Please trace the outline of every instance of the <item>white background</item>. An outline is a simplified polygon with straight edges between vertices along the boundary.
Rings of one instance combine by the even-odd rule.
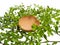
[[[16,5],[20,5],[22,3],[25,5],[29,5],[38,4],[44,7],[48,6],[58,9],[60,9],[60,0],[0,0],[0,16],[4,16],[4,14],[9,8],[10,7]],[[47,38],[51,41],[52,40],[53,40],[56,41],[54,40],[58,41],[56,40],[60,41],[60,37],[58,35],[54,34],[54,36],[51,36]],[[60,43],[56,44],[59,45],[60,45]],[[44,45],[46,44],[41,44]],[[1,45],[1,44],[0,43],[0,45]]]

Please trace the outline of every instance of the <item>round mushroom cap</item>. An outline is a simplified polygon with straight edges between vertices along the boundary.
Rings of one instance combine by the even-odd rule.
[[[23,17],[19,19],[19,27],[20,27],[25,31],[32,31],[32,25],[34,24],[38,26],[40,23],[37,19],[36,17],[29,15],[31,16],[23,16]]]

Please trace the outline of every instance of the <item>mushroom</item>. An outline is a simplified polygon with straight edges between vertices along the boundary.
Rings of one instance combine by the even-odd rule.
[[[23,16],[23,17],[19,19],[19,24],[18,22],[19,28],[20,26],[22,30],[23,29],[25,31],[32,31],[32,25],[34,24],[38,26],[40,23],[37,19],[37,18],[31,15],[27,16]]]

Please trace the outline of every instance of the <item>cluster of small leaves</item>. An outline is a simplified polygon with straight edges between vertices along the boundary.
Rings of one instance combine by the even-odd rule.
[[[48,36],[53,35],[53,31],[54,32],[58,34],[58,26],[60,22],[60,17],[58,17],[60,14],[60,10],[55,9],[51,8],[48,6],[45,8],[44,8],[41,6],[34,4],[34,5],[33,9],[32,6],[29,6],[25,7],[22,3],[20,6],[10,7],[9,11],[7,12],[5,12],[4,17],[0,17],[0,28],[3,32],[5,29],[8,29],[4,32],[6,33],[0,32],[0,42],[4,40],[4,45],[9,45],[8,42],[11,41],[11,45],[41,45],[41,38],[44,37],[48,43],[47,35],[46,37],[45,31],[48,35]],[[22,30],[18,27],[18,23],[19,19],[23,16],[25,16],[26,15],[33,15],[37,17],[37,18],[40,22],[40,26],[33,25],[32,28],[32,30],[36,30],[33,32],[26,32]],[[18,39],[22,39],[24,37],[27,39],[24,41],[22,41]],[[54,29],[51,29],[53,28],[49,25],[53,25]],[[55,23],[52,19],[56,20],[56,21]],[[9,28],[10,30],[9,32],[8,30]],[[15,42],[15,43],[14,44],[14,42]]]

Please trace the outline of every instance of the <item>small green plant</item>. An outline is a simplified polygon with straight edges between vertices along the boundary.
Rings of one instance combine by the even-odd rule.
[[[3,40],[4,40],[4,43],[3,43],[4,45],[9,45],[9,43],[8,42],[11,42],[11,45],[41,45],[41,43],[47,43],[50,42],[47,38],[47,36],[50,36],[53,35],[53,31],[54,33],[59,34],[58,28],[59,28],[60,25],[60,17],[59,16],[60,16],[60,10],[57,9],[51,8],[48,6],[45,8],[42,7],[42,6],[36,5],[35,3],[33,9],[32,6],[27,6],[26,8],[22,3],[20,6],[10,7],[10,8],[8,12],[5,12],[4,17],[0,17],[0,29],[2,32],[0,32],[0,41],[2,43]],[[22,16],[25,16],[25,15],[33,15],[36,16],[39,21],[40,21],[40,25],[39,26],[36,26],[34,25],[32,26],[32,30],[36,30],[34,32],[26,32],[20,29],[18,25],[18,22],[19,20]],[[41,38],[43,38],[43,37],[47,40],[45,42],[41,42],[42,40]],[[20,40],[24,37],[27,39],[24,41]],[[57,43],[56,41],[53,41],[53,44],[52,45],[56,44]],[[52,27],[51,25],[53,25],[53,28]],[[48,35],[45,34],[46,32]],[[55,21],[52,21],[55,20]],[[53,28],[55,28],[53,29]],[[52,42],[52,41],[51,41]],[[48,45],[48,44],[47,45]]]

